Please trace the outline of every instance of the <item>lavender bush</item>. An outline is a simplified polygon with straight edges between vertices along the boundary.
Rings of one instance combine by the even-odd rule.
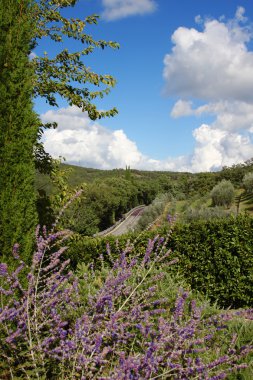
[[[37,249],[24,286],[20,280],[20,273],[26,269],[18,254],[18,246],[14,247],[13,253],[18,263],[16,271],[9,273],[6,263],[0,263],[1,294],[0,327],[0,379],[78,379],[85,380],[98,379],[102,380],[169,379],[222,379],[228,377],[231,373],[247,366],[244,360],[253,350],[249,344],[239,348],[236,335],[229,332],[225,325],[233,318],[253,319],[253,310],[248,310],[205,316],[202,308],[192,298],[189,291],[179,289],[175,302],[172,304],[170,299],[159,297],[158,289],[165,275],[162,270],[163,265],[172,265],[175,261],[169,261],[170,251],[165,252],[166,240],[158,236],[154,239],[149,241],[143,258],[134,257],[134,247],[129,244],[109,269],[105,267],[101,258],[102,266],[99,270],[92,267],[82,267],[80,280],[67,270],[68,260],[62,259],[67,248],[62,246],[62,242],[70,235],[69,231],[49,233],[44,229],[43,234],[39,236],[38,229],[36,236]],[[107,251],[110,258],[110,246]],[[161,268],[160,274],[156,268]]]

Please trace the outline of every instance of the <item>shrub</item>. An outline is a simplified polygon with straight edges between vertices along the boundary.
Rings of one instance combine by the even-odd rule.
[[[247,306],[253,306],[253,254],[252,250],[253,244],[253,219],[246,215],[240,215],[237,217],[233,217],[217,219],[206,221],[194,221],[189,224],[177,224],[168,244],[171,248],[176,256],[180,259],[177,265],[177,270],[182,273],[186,280],[193,288],[205,294],[213,301],[217,301],[220,306],[237,308]]]
[[[212,208],[206,206],[202,206],[202,207],[195,208],[197,207],[192,208],[190,207],[186,209],[182,215],[182,220],[185,222],[190,222],[198,220],[207,220],[218,219],[231,216],[231,213],[228,211],[216,206]]]
[[[246,192],[248,193],[252,193],[253,191],[253,172],[252,172],[245,174],[243,178],[243,185],[245,189]]]
[[[106,379],[119,380],[164,378],[169,379],[194,379],[198,378],[221,379],[233,371],[245,368],[247,364],[242,361],[252,350],[251,345],[238,346],[236,337],[223,324],[234,318],[232,312],[219,315],[204,316],[203,311],[190,296],[189,291],[179,290],[174,305],[170,304],[167,299],[157,297],[157,286],[163,279],[163,273],[158,274],[153,270],[162,265],[162,261],[170,256],[170,251],[166,251],[165,246],[166,241],[158,236],[149,241],[144,257],[140,261],[128,255],[133,247],[125,247],[111,269],[105,270],[105,276],[97,290],[90,291],[89,285],[96,274],[91,268],[86,274],[86,302],[81,306],[78,281],[71,272],[66,271],[67,261],[60,261],[65,248],[56,249],[56,239],[64,239],[69,233],[63,232],[47,235],[45,230],[43,236],[37,236],[37,249],[27,278],[29,283],[23,287],[19,280],[19,274],[25,266],[22,261],[15,272],[9,273],[6,263],[0,264],[0,274],[2,282],[1,294],[3,304],[0,310],[1,329],[0,333],[1,347],[0,358],[1,378],[54,379]],[[252,310],[237,312],[241,317],[252,318]],[[112,255],[108,246],[108,256]],[[18,258],[16,250],[14,255]],[[53,246],[53,251],[48,251]]]
[[[228,208],[232,203],[234,198],[234,188],[231,182],[226,180],[223,180],[215,186],[211,192],[211,195],[213,206],[224,206]]]
[[[153,201],[149,206],[147,206],[139,220],[137,225],[135,228],[136,231],[141,231],[146,228],[151,224],[157,219],[160,217],[163,212],[165,207],[168,203],[168,202],[172,200],[173,196],[169,193],[164,193],[166,194],[159,194]]]
[[[253,244],[253,219],[246,215],[239,215],[238,217],[230,216],[226,218],[216,218],[208,220],[192,220],[189,224],[177,222],[166,246],[172,250],[172,255],[179,258],[178,264],[168,269],[181,274],[193,288],[205,294],[214,302],[218,300],[220,307],[236,307],[253,306],[253,254],[252,250]],[[93,260],[95,264],[99,261],[99,256],[103,253],[107,262],[106,247],[109,242],[115,260],[129,239],[134,246],[134,254],[144,256],[147,238],[153,238],[158,231],[144,231],[141,235],[130,234],[119,237],[108,236],[101,238],[87,238],[76,234],[70,244],[68,253],[71,260],[71,264],[74,269],[79,262],[88,263]],[[166,234],[166,230],[161,228],[160,234]]]

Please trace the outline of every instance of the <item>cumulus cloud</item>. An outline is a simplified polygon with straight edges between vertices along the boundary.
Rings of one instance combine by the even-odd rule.
[[[167,54],[164,59],[164,76],[166,83],[166,92],[170,95],[177,95],[183,97],[192,97],[211,101],[219,99],[222,100],[253,101],[253,53],[247,49],[247,44],[251,37],[251,33],[250,29],[240,25],[239,20],[243,17],[243,13],[239,7],[237,18],[230,22],[226,23],[216,20],[208,20],[204,22],[204,28],[201,32],[194,28],[179,27],[172,35],[172,41],[174,45],[171,54]]]
[[[46,151],[50,153],[55,159],[61,156],[65,158],[68,163],[88,167],[103,169],[124,168],[127,164],[132,168],[150,170],[180,170],[184,171],[189,170],[188,157],[181,156],[176,158],[167,158],[163,160],[157,160],[144,155],[139,150],[135,142],[131,141],[126,135],[123,130],[117,130],[113,131],[104,127],[98,123],[90,121],[86,113],[81,112],[77,107],[73,107],[62,108],[55,110],[51,110],[41,115],[42,122],[51,122],[56,121],[59,126],[55,129],[50,129],[45,131],[43,137],[43,141]]]
[[[192,108],[192,102],[190,101],[186,101],[181,99],[177,101],[173,107],[173,108],[171,112],[171,116],[175,118],[186,116],[189,116],[195,114],[195,112]]]
[[[252,27],[248,25],[244,7],[237,7],[234,19],[226,21],[223,16],[218,20],[203,20],[199,15],[194,19],[201,29],[179,27],[172,35],[173,48],[171,53],[166,55],[164,59],[164,77],[166,84],[166,91],[168,95],[178,95],[179,99],[174,105],[171,111],[171,116],[175,118],[191,116],[202,117],[210,116],[213,121],[202,125],[193,131],[193,136],[196,142],[193,154],[188,161],[188,168],[192,171],[206,171],[218,169],[225,165],[230,165],[244,161],[252,157],[253,109],[253,53],[248,48],[248,43],[252,38]],[[192,99],[199,100],[205,104],[195,107]]]
[[[103,18],[109,21],[129,17],[127,16],[141,15],[154,12],[157,6],[155,0],[102,0],[102,5],[103,3],[104,9],[102,16]]]
[[[214,170],[224,165],[231,165],[237,162],[242,162],[249,158],[252,151],[253,147],[248,138],[229,131],[224,131],[204,124],[199,128],[195,129],[194,134],[196,141],[196,146],[191,156],[168,157],[163,160],[159,160],[143,155],[139,150],[135,142],[131,141],[126,135],[123,130],[117,130],[113,131],[95,122],[91,122],[86,113],[81,112],[77,107],[73,106],[56,110],[51,110],[41,115],[42,122],[49,122],[56,121],[59,126],[55,129],[50,129],[45,131],[43,138],[45,148],[53,157],[57,158],[61,156],[65,157],[67,162],[72,164],[103,169],[123,168],[128,164],[131,168],[151,170],[189,171],[193,172]]]
[[[221,101],[214,103],[211,102],[207,104],[194,108],[193,107],[193,103],[191,101],[187,101],[180,99],[174,105],[171,112],[171,117],[177,118],[185,116],[189,116],[193,115],[199,117],[205,115],[213,115],[215,119],[211,126],[217,129],[232,131],[238,131],[243,130],[249,132],[253,132],[253,105],[250,103],[241,102],[237,101]]]
[[[43,139],[45,148],[53,157],[57,157],[61,156],[65,157],[68,163],[90,167],[109,169],[117,167],[125,167],[126,165],[137,166],[142,161],[143,157],[134,142],[128,139],[123,130],[112,131],[102,126],[98,123],[90,121],[86,113],[81,112],[77,107],[68,107],[57,110],[51,110],[40,116],[43,122],[49,122],[56,121],[59,126],[55,129],[50,129],[45,131]]]
[[[253,146],[248,136],[243,136],[239,134],[219,129],[216,129],[203,123],[200,127],[194,130],[193,134],[196,140],[196,145],[191,159],[189,163],[189,167],[193,172],[217,170],[224,166],[230,166],[236,163],[243,162],[252,156]]]
[[[218,170],[223,166],[230,166],[237,163],[241,163],[252,157],[253,149],[252,139],[253,127],[253,108],[252,104],[240,102],[225,102],[209,103],[193,109],[192,102],[188,101],[179,100],[174,106],[171,112],[172,117],[192,116],[193,115],[197,117],[208,115],[214,115],[214,121],[209,124],[203,124],[198,128],[193,131],[193,136],[195,140],[195,147],[193,153],[188,162],[187,170],[194,172]]]
[[[47,122],[57,121],[59,127],[54,130],[46,130],[44,136],[45,149],[55,157],[64,156],[68,162],[73,164],[104,169],[123,168],[127,165],[137,169],[156,170],[189,171],[194,172],[216,170],[225,165],[229,166],[239,162],[243,162],[252,157],[253,147],[252,141],[253,127],[253,54],[248,48],[248,43],[252,37],[250,27],[247,23],[244,8],[238,6],[234,19],[226,22],[224,18],[217,20],[205,20],[198,16],[196,20],[200,29],[179,27],[173,34],[172,39],[174,46],[171,53],[166,55],[164,62],[164,76],[168,95],[177,95],[178,99],[171,110],[171,116],[175,118],[192,116],[196,118],[196,126],[193,132],[195,146],[191,155],[173,158],[169,156],[163,160],[159,160],[143,155],[138,148],[135,142],[129,139],[123,130],[111,130],[96,122],[91,122],[86,114],[75,107],[69,107],[49,111],[42,115],[42,121]],[[154,1],[104,0],[104,5],[112,11],[110,18],[113,19],[143,12],[154,8],[145,8],[145,3],[154,6]],[[203,121],[208,116],[208,123]],[[200,117],[201,123],[197,124]]]

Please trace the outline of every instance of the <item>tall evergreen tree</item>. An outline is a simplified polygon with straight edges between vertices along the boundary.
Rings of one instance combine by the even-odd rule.
[[[23,258],[28,258],[31,250],[32,238],[32,233],[37,222],[35,189],[34,185],[35,173],[34,157],[33,153],[38,131],[38,119],[33,111],[32,96],[34,71],[29,59],[29,54],[31,50],[31,41],[33,41],[34,26],[29,16],[30,7],[33,6],[32,0],[0,0],[0,123],[0,255],[8,259],[11,254],[11,250],[14,243],[19,243]]]
[[[97,24],[98,15],[88,16],[84,20],[63,17],[62,11],[67,7],[75,5],[78,0],[0,0],[0,151],[0,254],[8,258],[14,243],[19,242],[24,257],[29,257],[32,243],[31,235],[37,222],[36,205],[36,197],[34,188],[35,166],[46,173],[50,167],[50,156],[45,152],[40,140],[45,128],[55,127],[55,123],[42,125],[33,111],[32,98],[38,96],[43,97],[52,106],[57,106],[57,94],[67,100],[70,105],[75,105],[87,112],[92,120],[108,116],[113,116],[118,112],[115,108],[105,111],[99,111],[94,103],[94,99],[101,98],[108,93],[115,83],[114,78],[107,74],[102,75],[94,72],[83,62],[82,58],[92,53],[94,49],[109,47],[115,49],[119,47],[117,43],[111,41],[95,40],[85,30],[90,25]],[[80,51],[72,52],[65,49],[54,57],[44,56],[29,60],[29,53],[44,36],[57,43],[64,43],[65,38],[80,42],[84,46]]]

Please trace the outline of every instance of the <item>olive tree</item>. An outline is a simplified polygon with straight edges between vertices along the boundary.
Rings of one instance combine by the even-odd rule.
[[[249,193],[253,193],[253,172],[251,172],[246,174],[245,174],[243,178],[243,187],[244,187],[246,192]]]
[[[223,180],[217,184],[212,190],[211,192],[212,204],[214,206],[221,206],[230,207],[233,201],[235,194],[234,188],[231,182],[227,180]]]

